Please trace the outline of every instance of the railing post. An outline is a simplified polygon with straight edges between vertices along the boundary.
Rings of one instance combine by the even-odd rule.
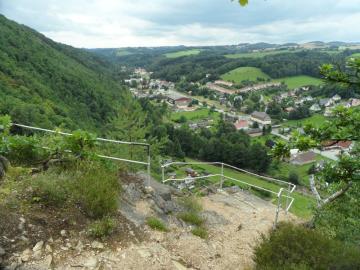
[[[220,185],[220,189],[224,188],[223,187],[224,175],[224,163],[221,163],[221,176]]]
[[[148,179],[148,186],[150,186],[151,174],[151,163],[150,148],[150,144],[148,147],[148,163],[147,167]]]
[[[289,200],[289,198],[291,191],[291,185],[289,181],[288,188],[288,193],[286,199],[286,206],[285,213],[287,216],[288,212]]]
[[[278,201],[276,211],[275,218],[273,226],[273,229],[277,229],[276,228],[278,222],[278,218],[280,209],[281,201],[281,196],[284,189],[282,188],[280,188],[280,190],[277,196],[278,196]]]
[[[163,164],[162,166],[162,182],[164,182],[165,178],[165,168]]]

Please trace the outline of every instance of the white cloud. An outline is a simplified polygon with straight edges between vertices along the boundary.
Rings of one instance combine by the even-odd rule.
[[[297,42],[315,40],[321,40],[328,41],[333,40],[360,41],[360,32],[355,30],[355,26],[360,24],[360,6],[357,0],[340,1],[336,0],[284,0],[252,1],[248,7],[240,8],[236,3],[229,0],[151,0],[61,0],[0,0],[0,12],[10,18],[34,28],[51,38],[57,41],[79,47],[113,47],[136,46],[185,45],[207,45],[234,44],[242,42]]]

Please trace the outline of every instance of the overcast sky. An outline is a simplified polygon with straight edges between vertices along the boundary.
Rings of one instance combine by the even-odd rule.
[[[91,48],[104,47],[149,46],[182,45],[210,45],[233,44],[248,42],[271,42],[275,43],[302,42],[318,40],[325,41],[360,41],[360,0],[250,0],[250,4],[246,8],[241,8],[236,1],[226,0],[0,0],[0,13],[20,23],[30,26],[56,41],[75,46]]]

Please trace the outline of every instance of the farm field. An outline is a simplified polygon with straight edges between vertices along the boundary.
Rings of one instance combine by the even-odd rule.
[[[286,53],[298,52],[294,50],[276,50],[274,51],[268,51],[252,52],[244,53],[230,54],[226,54],[225,57],[228,58],[235,59],[248,57],[249,58],[261,58],[265,56],[279,54]]]
[[[129,50],[120,49],[116,51],[116,56],[120,57],[130,55],[134,53],[127,51]]]
[[[169,53],[167,53],[164,55],[168,58],[176,58],[186,56],[196,55],[200,53],[202,51],[199,49],[193,49],[191,50],[186,50],[175,52]]]
[[[298,88],[303,86],[310,85],[320,85],[324,82],[320,79],[309,76],[303,75],[299,76],[286,77],[282,78],[273,80],[279,82],[284,82],[288,87],[290,89]]]
[[[296,215],[302,218],[307,218],[311,217],[312,213],[312,208],[315,204],[315,199],[309,196],[295,192],[292,195],[295,199],[294,203],[290,211]],[[235,179],[238,179],[244,182],[257,185],[264,188],[277,192],[279,191],[280,186],[278,185],[260,178],[228,168],[224,168],[224,174]],[[214,165],[208,164],[202,164],[200,165],[186,165],[176,171],[178,179],[179,178],[185,177],[185,173],[184,168],[190,167],[198,171],[202,170],[212,174],[216,174],[220,173],[220,167]],[[246,188],[247,186],[240,183],[234,182],[233,184],[238,185],[243,188]],[[211,178],[214,183],[220,180],[218,176],[217,179]],[[185,159],[189,162],[197,162],[197,161],[190,159]],[[272,202],[275,202],[274,197]]]
[[[270,77],[259,69],[260,68],[250,67],[242,67],[235,69],[226,73],[221,76],[222,79],[228,81],[233,81],[236,83],[240,83],[245,80],[254,81],[256,81],[258,77],[259,78],[265,79],[269,79]]]
[[[219,119],[220,114],[217,112],[211,112],[210,114],[210,109],[206,108],[202,108],[194,111],[185,112],[187,111],[182,112],[178,112],[172,113],[171,118],[172,121],[177,121],[183,116],[185,116],[187,120],[193,121],[203,119],[211,117],[214,121],[215,120]]]
[[[320,127],[327,119],[326,117],[321,114],[315,114],[311,116],[311,117],[303,119],[297,120],[289,120],[285,122],[282,124],[283,126],[292,127],[301,127],[307,124],[311,124],[315,126],[316,127]]]
[[[360,58],[360,53],[355,53],[350,56],[350,57],[355,58]]]

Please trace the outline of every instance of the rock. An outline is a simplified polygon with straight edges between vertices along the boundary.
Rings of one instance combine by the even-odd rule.
[[[104,249],[104,245],[101,243],[97,241],[93,241],[91,244],[91,247],[95,249]]]
[[[141,194],[139,190],[134,183],[130,183],[130,184],[124,187],[124,193],[125,199],[126,197],[128,201],[133,202],[137,201],[141,198]]]
[[[97,258],[93,257],[89,257],[91,258],[88,258],[86,262],[83,264],[86,268],[87,267],[91,269],[96,268],[98,264],[98,262]]]
[[[0,248],[0,257],[4,256],[6,252],[5,251],[1,246]]]
[[[66,235],[66,230],[61,230],[60,235],[63,237],[67,236]]]
[[[32,251],[29,249],[27,249],[23,251],[21,255],[21,257],[20,257],[22,262],[26,262],[29,261],[32,254]]]
[[[144,189],[145,193],[148,194],[154,194],[154,189],[150,186],[146,186]]]
[[[40,249],[41,250],[36,250],[33,255],[33,258],[37,260],[40,260],[42,256],[42,250]]]
[[[141,249],[137,250],[137,251],[142,258],[147,258],[151,257],[151,254],[148,250],[144,249]]]
[[[52,249],[50,245],[48,244],[46,244],[45,249],[46,252],[51,253],[52,253]]]
[[[34,253],[35,252],[41,250],[43,248],[44,242],[45,241],[39,241],[39,243],[38,241],[34,247],[33,248]]]
[[[52,237],[51,236],[48,240],[49,243],[53,243],[54,241]]]
[[[51,268],[52,262],[53,264],[53,259],[52,255],[47,255],[44,261],[47,267],[50,268]]]
[[[187,270],[188,268],[176,261],[172,260],[173,265],[174,265],[177,270]]]
[[[78,252],[82,252],[82,251],[84,247],[84,246],[81,240],[79,240],[75,248]]]

